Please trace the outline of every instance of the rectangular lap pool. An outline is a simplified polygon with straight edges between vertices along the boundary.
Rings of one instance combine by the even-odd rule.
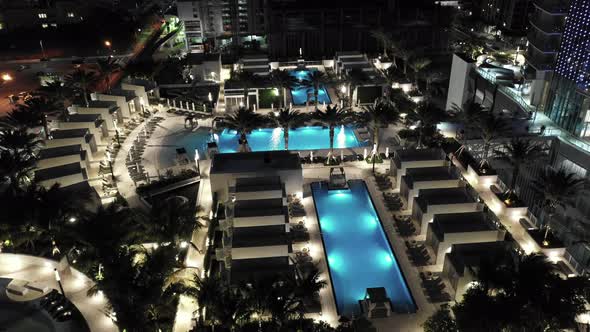
[[[358,301],[364,298],[367,288],[384,286],[391,301],[395,312],[416,312],[416,306],[382,226],[369,194],[365,183],[361,180],[350,180],[349,189],[341,190],[328,190],[327,183],[316,182],[311,184],[312,192],[320,227],[339,315],[359,314],[360,310]]]
[[[310,105],[313,104],[314,100],[313,88],[309,87],[305,87],[301,86],[303,87],[298,87],[291,90],[292,101],[294,105],[305,105],[309,98]],[[296,78],[299,82],[306,80],[309,76],[311,72],[318,69],[307,69],[305,70],[295,70],[290,72],[290,75]],[[322,85],[318,91],[318,104],[332,104],[328,93],[325,87]]]
[[[289,130],[289,150],[308,150],[329,149],[329,129],[317,126],[310,126]],[[283,150],[284,146],[283,130],[280,128],[267,128],[263,129],[258,129],[247,135],[248,143],[252,151],[260,151]],[[335,129],[334,148],[350,148],[366,146],[367,142],[359,142],[355,136],[353,127],[341,126],[343,127]],[[232,130],[224,129],[220,135],[216,137],[219,149],[221,153],[229,153],[238,151],[239,147],[238,141],[239,137],[236,131]]]

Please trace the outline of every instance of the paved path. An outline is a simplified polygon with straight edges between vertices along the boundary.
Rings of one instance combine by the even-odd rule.
[[[107,303],[106,298],[100,293],[92,297],[87,296],[87,290],[94,286],[94,282],[82,273],[67,265],[66,261],[58,262],[40,257],[24,255],[2,253],[0,256],[0,277],[5,278],[16,279],[43,284],[51,288],[59,291],[59,287],[55,279],[54,270],[56,267],[60,273],[60,277],[66,296],[79,310],[89,326],[91,332],[115,332],[119,331],[117,327],[109,317],[104,313],[108,311],[106,305]]]

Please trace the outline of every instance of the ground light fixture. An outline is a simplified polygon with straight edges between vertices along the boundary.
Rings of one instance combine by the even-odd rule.
[[[63,288],[63,286],[61,282],[61,278],[58,270],[55,267],[54,271],[54,275],[56,282],[57,282],[61,292],[64,297],[65,297],[65,292]]]

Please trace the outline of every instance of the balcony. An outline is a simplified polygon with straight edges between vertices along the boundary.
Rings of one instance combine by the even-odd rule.
[[[550,54],[554,54],[558,52],[560,43],[560,38],[556,36],[547,36],[534,30],[528,33],[527,39],[528,39],[530,45],[542,53]]]
[[[533,3],[536,7],[545,12],[551,15],[563,15],[567,14],[569,8],[568,1],[552,0],[534,0]]]
[[[543,15],[538,13],[532,16],[530,21],[531,25],[539,31],[543,33],[551,35],[554,34],[561,34],[563,27],[563,20],[561,16],[553,18],[547,18]]]

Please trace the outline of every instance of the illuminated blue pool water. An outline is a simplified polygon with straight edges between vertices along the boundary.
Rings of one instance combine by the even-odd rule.
[[[313,88],[304,87],[300,87],[291,90],[292,101],[294,105],[305,105],[309,95],[309,101],[311,105],[314,101]],[[318,91],[318,104],[330,104],[331,102],[328,92],[324,86],[320,86],[320,88]],[[290,72],[291,75],[300,81],[306,80],[309,76],[310,72],[316,70],[314,69],[312,70],[295,70]]]
[[[384,286],[393,305],[393,310],[397,312],[415,312],[416,306],[383,229],[364,182],[360,180],[350,180],[348,190],[327,190],[327,183],[313,182],[311,186],[318,217],[323,241],[326,252],[330,274],[339,314],[344,315],[360,312],[359,300],[364,298],[367,288]]]
[[[289,150],[306,150],[329,149],[329,129],[318,126],[309,126],[290,130],[289,133]],[[252,151],[284,150],[284,145],[283,130],[280,128],[267,128],[265,129],[258,129],[247,135],[248,143]],[[335,130],[334,145],[335,148],[350,148],[364,146],[368,144],[365,142],[359,142],[354,134],[353,127],[343,126]],[[220,152],[225,153],[236,152],[239,148],[238,140],[239,136],[236,131],[225,129],[217,138],[218,146]]]

